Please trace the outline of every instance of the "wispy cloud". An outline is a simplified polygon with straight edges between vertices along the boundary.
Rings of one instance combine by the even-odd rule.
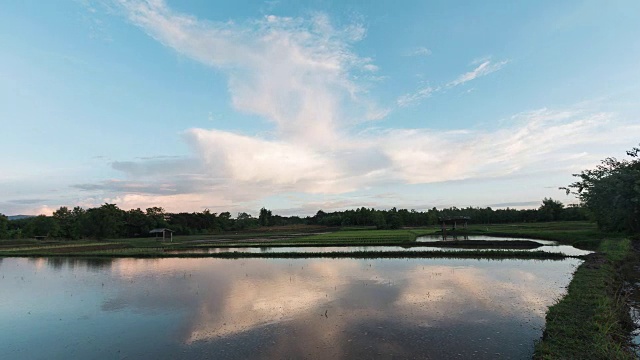
[[[490,74],[499,70],[510,61],[506,60],[498,62],[493,62],[488,58],[481,58],[473,61],[472,64],[477,66],[474,70],[460,75],[454,80],[444,85],[435,87],[429,86],[420,88],[415,92],[403,94],[397,98],[396,102],[399,107],[405,107],[418,104],[427,98],[438,92],[466,83],[480,77]],[[465,92],[466,93],[472,92],[475,89],[470,89]]]
[[[428,56],[432,54],[431,50],[425,47],[416,47],[411,49],[404,54],[404,56]]]
[[[447,84],[448,87],[458,86],[475,79],[490,74],[499,70],[505,65],[509,62],[509,60],[505,60],[497,62],[494,62],[490,60],[483,60],[476,68],[469,72],[462,74],[454,80]]]
[[[511,202],[500,203],[490,204],[486,206],[498,208],[513,207],[529,207],[541,204],[541,203],[540,199],[536,201]]]
[[[20,199],[8,200],[7,203],[9,203],[19,205],[29,205],[43,203],[49,201],[46,199],[41,199],[37,198],[39,199]]]
[[[421,89],[413,93],[408,93],[401,96],[396,101],[398,106],[403,107],[416,104],[425,99],[431,96],[434,92],[438,91],[438,88],[434,88],[429,86]]]

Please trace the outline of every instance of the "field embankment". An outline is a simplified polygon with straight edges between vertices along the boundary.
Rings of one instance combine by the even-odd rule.
[[[596,253],[586,256],[583,264],[578,267],[567,290],[567,295],[549,308],[546,317],[546,323],[543,338],[536,346],[534,359],[636,359],[630,348],[629,335],[633,327],[623,293],[624,278],[621,269],[631,256],[631,240],[618,236],[595,240],[604,234],[594,231],[577,231],[573,234],[566,230],[557,233],[541,232],[545,239],[552,239],[575,244],[587,244],[591,248],[597,242]],[[581,239],[572,237],[576,234],[588,235]],[[532,230],[526,230],[518,233],[525,233]]]

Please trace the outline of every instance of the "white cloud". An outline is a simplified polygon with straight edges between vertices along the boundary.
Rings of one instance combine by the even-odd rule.
[[[597,143],[605,138],[627,141],[631,139],[622,125],[615,122],[611,114],[601,113],[587,113],[580,110],[556,111],[543,109],[519,114],[511,119],[511,125],[491,131],[483,130],[450,131],[408,130],[389,130],[382,145],[394,165],[394,172],[400,175],[407,183],[423,183],[474,178],[490,178],[506,176],[516,173],[568,168],[574,160],[570,157],[565,158],[557,155],[577,153],[588,144]],[[627,128],[633,133],[640,131],[640,127]]]
[[[429,86],[412,93],[408,93],[401,96],[396,101],[398,106],[404,107],[416,104],[425,99],[431,96],[433,93],[438,91],[438,88],[434,88]]]
[[[510,61],[505,60],[498,62],[493,62],[487,59],[483,61],[473,70],[469,72],[463,74],[454,80],[447,84],[448,87],[451,87],[460,85],[475,79],[479,77],[485,76],[501,69],[505,65]]]
[[[566,170],[576,166],[576,155],[601,142],[624,144],[636,140],[640,132],[640,126],[619,123],[612,114],[600,113],[584,108],[561,110],[542,109],[519,114],[495,129],[456,130],[400,129],[369,129],[356,133],[352,125],[386,117],[389,112],[366,98],[366,84],[356,81],[353,75],[377,70],[371,59],[359,57],[352,51],[351,44],[367,35],[360,23],[337,29],[322,13],[307,19],[271,16],[243,24],[208,22],[173,12],[161,0],[147,1],[120,0],[130,20],[156,39],[181,54],[220,70],[228,75],[231,102],[240,111],[257,114],[272,122],[276,130],[270,139],[214,129],[190,129],[185,132],[184,139],[192,148],[193,156],[184,159],[146,160],[111,163],[127,180],[79,185],[94,196],[97,191],[106,199],[125,207],[160,205],[171,211],[218,207],[232,211],[261,207],[257,204],[262,198],[285,193],[340,194],[392,184],[422,184],[466,179],[495,178],[527,174],[554,169]],[[474,70],[462,75],[446,86],[456,86],[499,70],[507,61],[494,62],[485,58]],[[406,94],[397,99],[397,106],[408,106],[430,96],[443,87],[425,87],[412,94]],[[334,201],[318,200],[327,204],[337,204],[344,200],[337,197]]]
[[[240,111],[259,115],[275,123],[280,137],[302,143],[312,143],[320,145],[332,140],[344,117],[342,103],[347,100],[351,103],[349,117],[351,122],[365,122],[373,104],[362,97],[365,88],[363,84],[352,81],[351,72],[374,72],[378,70],[371,59],[357,56],[351,49],[351,44],[362,39],[367,32],[361,24],[352,24],[342,28],[335,27],[325,14],[316,14],[309,19],[285,17],[269,15],[261,19],[243,24],[210,22],[202,21],[194,17],[176,13],[169,9],[163,1],[119,0],[131,21],[157,40],[180,53],[203,63],[225,71],[229,77],[229,90],[234,107]]]
[[[346,136],[322,151],[284,140],[268,140],[216,130],[192,129],[185,136],[200,164],[200,173],[183,176],[171,175],[172,169],[177,172],[184,167],[165,167],[165,175],[158,179],[147,171],[160,167],[154,159],[130,163],[119,168],[138,182],[131,183],[111,182],[101,185],[107,193],[111,190],[114,195],[109,200],[135,207],[156,204],[172,209],[178,206],[183,210],[207,207],[242,211],[258,209],[261,198],[286,193],[332,195],[310,203],[298,202],[308,213],[315,206],[329,209],[345,202],[340,195],[354,191],[396,184],[423,184],[462,180],[498,179],[517,176],[524,177],[537,173],[554,172],[571,173],[594,164],[602,157],[601,153],[584,151],[600,144],[625,144],[635,140],[640,132],[640,126],[620,123],[609,113],[590,112],[584,109],[554,110],[540,109],[515,115],[499,128],[449,131],[422,129],[371,129],[355,135]],[[367,199],[359,204],[375,205]]]
[[[222,131],[214,130],[193,129],[188,132],[189,142],[196,146],[196,151],[203,156],[204,165],[215,175],[247,183],[269,183],[277,185],[291,185],[312,180],[317,184],[330,184],[342,174],[331,158],[331,154],[324,153],[290,143],[279,141],[268,141],[252,137],[244,136]],[[307,191],[314,191],[314,188],[308,188]]]
[[[431,50],[425,47],[420,46],[422,47],[417,47],[412,49],[407,52],[406,52],[405,56],[428,56],[432,54]]]
[[[435,93],[445,90],[445,89],[457,86],[473,80],[479,77],[485,76],[499,70],[510,61],[506,60],[495,63],[491,61],[490,58],[483,58],[479,59],[476,59],[471,63],[478,66],[473,70],[459,76],[454,80],[443,86],[432,87],[430,86],[424,87],[414,92],[401,95],[396,101],[397,105],[400,107],[405,107],[418,104],[425,99],[430,97]],[[469,93],[473,91],[473,89],[469,89],[464,93]]]

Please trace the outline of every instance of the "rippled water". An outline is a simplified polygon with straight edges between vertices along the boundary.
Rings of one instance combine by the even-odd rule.
[[[509,358],[518,359],[531,357],[534,341],[541,337],[546,308],[562,296],[580,259],[568,259],[563,261],[442,259],[210,259],[120,259],[95,261],[62,258],[46,259],[0,258],[0,359],[96,358],[152,358],[156,359],[193,358],[235,359],[260,358],[329,358],[340,359],[363,358]]]

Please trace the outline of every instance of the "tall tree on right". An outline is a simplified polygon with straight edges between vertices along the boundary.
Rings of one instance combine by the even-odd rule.
[[[272,212],[264,207],[260,209],[258,221],[261,226],[271,226],[272,224]]]
[[[631,159],[618,160],[612,157],[604,159],[594,170],[585,170],[578,174],[574,174],[579,180],[564,188],[568,194],[572,192],[578,196],[586,208],[592,213],[600,228],[607,231],[640,232],[640,148],[635,147],[626,153]]]

